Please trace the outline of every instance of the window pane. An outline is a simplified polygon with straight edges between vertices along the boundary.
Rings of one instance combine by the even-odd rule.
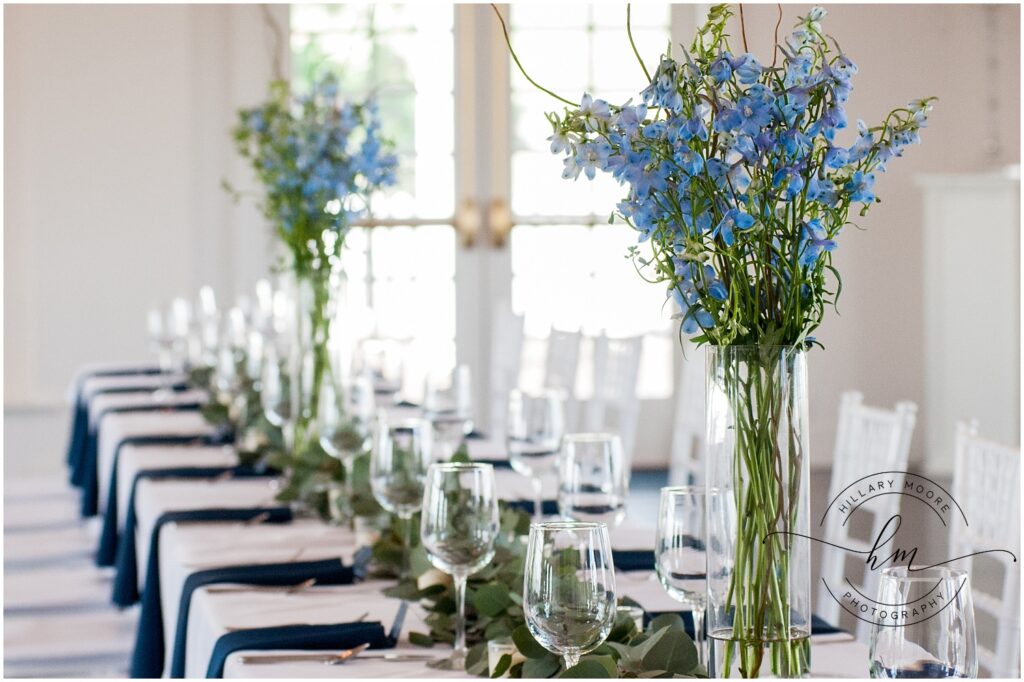
[[[550,153],[546,139],[552,132],[543,114],[563,109],[564,105],[531,87],[512,64],[512,207],[514,214],[540,222],[549,217],[580,219],[593,215],[594,227],[560,224],[515,226],[511,238],[513,308],[525,314],[528,337],[545,337],[549,328],[582,329],[586,335],[644,336],[638,392],[642,398],[666,398],[672,395],[674,376],[672,360],[675,338],[664,289],[644,281],[626,258],[628,248],[636,243],[636,233],[626,226],[603,224],[627,191],[610,177],[599,174],[595,180],[562,181],[562,160]],[[511,30],[525,68],[539,83],[576,102],[584,89],[615,104],[634,98],[645,85],[643,72],[634,55],[625,31],[625,7],[621,5],[577,5],[560,9],[555,6],[516,4],[510,10]],[[635,42],[650,70],[668,45],[670,16],[668,3],[645,3],[633,5],[632,23]],[[523,378],[533,382],[543,381],[543,343],[528,340],[524,355]],[[589,396],[592,353],[588,342],[581,350],[578,390],[580,398]]]
[[[453,6],[422,6],[417,4],[335,5],[292,5],[291,9],[292,79],[296,89],[303,90],[317,73],[327,69],[339,74],[342,95],[360,99],[374,94],[380,103],[383,133],[395,142],[402,159],[397,186],[373,198],[375,217],[410,218],[449,218],[454,212],[454,117]]]
[[[291,5],[292,80],[296,90],[302,91],[316,75],[326,69],[339,74],[341,96],[362,99],[374,94],[379,102],[383,133],[395,143],[399,157],[398,184],[370,200],[374,217],[407,220],[430,218],[450,219],[454,211],[454,11],[452,5],[400,4]],[[413,225],[398,227],[355,228],[348,233],[342,263],[348,278],[349,322],[363,335],[407,340],[407,376],[415,381],[424,359],[441,370],[455,366],[455,234],[451,225]]]

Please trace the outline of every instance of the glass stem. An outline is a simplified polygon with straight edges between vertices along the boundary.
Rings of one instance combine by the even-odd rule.
[[[697,649],[698,663],[706,666],[705,647],[704,618],[705,612],[704,608],[694,607],[691,612],[693,620],[695,637],[694,641]]]
[[[411,554],[412,532],[412,516],[399,516],[403,523],[404,538],[403,539],[403,552],[401,569],[400,574],[400,579],[404,579],[410,577],[411,573]]]
[[[282,426],[282,438],[284,447],[287,455],[294,456],[295,438],[295,424],[293,420],[286,420]]]
[[[541,478],[538,476],[533,476],[531,480],[534,496],[534,512],[533,517],[535,522],[541,522],[543,518],[543,500],[542,495],[543,491]]]
[[[462,574],[453,574],[453,580],[456,593],[457,616],[454,649],[455,656],[464,656],[466,652],[466,635],[465,600],[467,581],[467,577]]]

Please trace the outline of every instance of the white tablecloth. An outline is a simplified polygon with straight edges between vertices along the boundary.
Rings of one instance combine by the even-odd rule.
[[[97,443],[98,488],[99,492],[99,508],[101,513],[105,508],[116,449],[125,438],[139,436],[184,435],[201,435],[213,433],[214,428],[206,422],[202,415],[197,411],[176,412],[172,411],[153,411],[155,412],[121,413],[108,414],[99,425]]]
[[[198,590],[193,596],[186,643],[186,677],[204,677],[216,640],[232,627],[262,627],[300,623],[327,624],[354,621],[366,612],[368,621],[380,621],[387,632],[390,628],[400,607],[401,601],[384,597],[381,592],[390,582],[374,581],[351,586],[312,588],[294,594],[260,593],[212,594],[206,588]],[[384,662],[358,658],[338,667],[319,664],[320,668],[334,668],[334,675],[348,677],[452,677],[452,673],[428,669],[423,662]],[[274,676],[279,677],[305,676],[290,664],[268,666],[241,664],[241,653],[230,656],[224,670],[224,677]],[[422,654],[427,650],[408,644],[407,633],[412,630],[426,632],[422,608],[411,604],[405,620],[399,646],[394,651]],[[439,647],[431,653],[440,657],[450,653],[450,649]],[[299,669],[304,669],[307,664],[299,664]]]
[[[158,374],[88,377],[82,383],[81,394],[85,399],[90,399],[99,391],[112,388],[137,388],[157,390],[161,387],[171,385],[185,381],[187,377],[183,374],[178,373],[174,374]]]
[[[278,491],[272,479],[261,478],[230,480],[185,480],[165,481],[141,480],[136,493],[136,538],[138,574],[140,591],[144,585],[151,535],[156,522],[161,515],[167,511],[209,508],[243,508],[280,505],[274,499]],[[243,526],[237,523],[214,524],[210,526],[220,525],[235,530]],[[162,530],[167,531],[169,525]]]
[[[170,406],[189,403],[203,402],[208,398],[207,392],[199,389],[189,389],[191,390],[171,392],[162,396],[157,395],[153,392],[129,393],[102,393],[94,396],[90,399],[88,407],[88,419],[90,427],[96,428],[98,419],[105,412],[112,409],[153,406],[158,405]]]
[[[161,532],[160,551],[161,600],[165,639],[165,671],[169,671],[170,659],[173,648],[182,589],[188,576],[198,571],[224,566],[309,561],[339,557],[347,564],[351,565],[356,547],[355,539],[349,530],[328,525],[316,519],[301,519],[285,526],[273,524],[245,526],[236,524],[170,524]]]
[[[118,527],[123,527],[131,486],[137,474],[143,470],[197,466],[202,467],[232,466],[237,463],[237,454],[231,445],[216,446],[194,445],[124,445],[118,459],[118,491],[117,495]]]

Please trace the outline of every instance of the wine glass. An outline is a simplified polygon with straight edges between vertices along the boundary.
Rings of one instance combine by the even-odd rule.
[[[579,521],[602,521],[617,526],[625,517],[628,488],[628,473],[625,466],[621,442],[617,435],[598,433],[567,434],[563,440],[559,472],[559,487],[558,500],[560,513],[567,518]]]
[[[617,607],[613,561],[607,525],[593,522],[557,521],[531,524],[525,562],[523,608],[528,629],[535,639],[548,650],[562,657],[566,669],[578,664],[580,657],[598,647],[608,635],[616,618]]]
[[[499,520],[493,468],[490,464],[464,463],[431,464],[427,477],[421,521],[421,540],[431,563],[438,569],[452,575],[456,597],[456,632],[453,655],[443,664],[445,669],[464,670],[467,651],[465,636],[465,595],[468,576],[487,566],[494,555],[494,545],[499,527]]]
[[[452,457],[466,435],[472,432],[473,427],[470,368],[461,364],[447,377],[432,376],[427,379],[423,403],[424,415],[433,425],[439,452],[439,459],[447,461]]]
[[[534,521],[540,521],[542,517],[542,476],[557,472],[559,449],[564,432],[564,392],[549,389],[533,396],[517,389],[510,392],[506,430],[506,444],[512,469],[531,479],[534,496]]]
[[[365,374],[369,376],[375,392],[383,397],[385,403],[394,402],[394,398],[402,389],[404,373],[404,366],[402,348],[400,344],[394,341],[373,338],[363,340],[358,346],[353,363],[354,374]]]
[[[345,382],[329,375],[325,378],[320,391],[316,426],[321,446],[331,456],[341,461],[344,467],[346,482],[341,491],[346,503],[345,515],[350,522],[354,522],[354,515],[349,504],[353,492],[352,481],[355,458],[370,446],[372,421],[374,411],[373,392],[369,380],[364,377],[359,377],[350,382]]]
[[[672,598],[688,605],[692,613],[699,663],[704,664],[704,617],[707,601],[705,531],[706,492],[703,487],[681,486],[661,488],[655,545],[655,561],[657,574],[662,586]]]
[[[273,425],[281,428],[286,452],[291,453],[294,446],[294,421],[291,380],[286,361],[281,358],[274,344],[270,343],[264,347],[261,379],[260,384],[260,397],[266,418]]]
[[[976,635],[971,590],[968,574],[963,570],[940,566],[926,568],[901,566],[882,569],[879,581],[878,594],[879,612],[873,618],[870,640],[870,674],[872,678],[975,678],[978,671]]]
[[[432,425],[423,419],[407,419],[389,423],[385,413],[379,412],[375,423],[370,462],[370,481],[373,494],[382,507],[404,521],[405,535],[402,577],[407,576],[409,571],[409,554],[411,547],[412,516],[422,508],[426,475],[432,456]]]

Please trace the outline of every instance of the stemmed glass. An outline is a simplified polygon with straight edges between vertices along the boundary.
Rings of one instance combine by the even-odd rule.
[[[603,523],[558,521],[531,524],[525,563],[523,603],[526,622],[530,632],[541,645],[562,658],[566,669],[577,664],[581,656],[595,649],[605,640],[611,630],[617,611],[614,568],[607,525]]]
[[[661,488],[660,502],[655,544],[655,562],[657,575],[662,586],[672,598],[688,605],[692,613],[698,661],[704,665],[704,618],[707,601],[705,527],[706,493],[704,489],[687,485]]]
[[[463,438],[473,430],[471,387],[471,374],[468,366],[460,365],[449,376],[443,377],[431,376],[427,379],[423,403],[424,415],[433,425],[439,450],[438,458],[445,461],[449,460],[462,442]]]
[[[375,423],[370,462],[370,482],[373,495],[384,508],[401,519],[405,527],[402,578],[409,574],[409,555],[411,548],[412,516],[422,508],[427,471],[432,459],[432,428],[429,422],[421,419],[408,419],[388,424],[386,415],[379,413]]]
[[[878,613],[873,620],[870,638],[870,674],[872,678],[975,678],[978,672],[977,649],[973,605],[968,574],[962,570],[939,566],[927,568],[901,566],[885,568],[880,575],[877,600],[881,608],[891,607],[890,613]],[[914,615],[914,604],[929,604],[936,601],[939,607],[923,609],[919,615]]]
[[[267,420],[273,425],[281,428],[285,450],[291,454],[294,447],[294,419],[291,380],[286,361],[280,358],[273,342],[264,347],[260,391],[260,397]]]
[[[445,669],[464,670],[467,651],[465,636],[465,595],[468,576],[485,567],[494,556],[494,545],[499,527],[498,506],[492,465],[487,464],[465,463],[444,463],[430,465],[426,484],[421,521],[421,540],[431,562],[436,568],[452,575],[456,596],[456,632],[453,655],[443,664]]]
[[[568,434],[564,437],[559,472],[559,510],[563,517],[579,521],[602,521],[617,526],[625,517],[628,492],[628,473],[624,460],[621,442],[617,435],[597,433]]]
[[[375,394],[381,395],[386,403],[394,402],[394,397],[401,391],[403,383],[404,367],[402,348],[398,342],[381,339],[366,339],[359,344],[353,363],[353,373],[368,375],[373,385]]]
[[[506,443],[511,466],[517,472],[531,479],[534,497],[534,521],[540,521],[542,517],[542,507],[543,475],[557,473],[558,454],[564,432],[564,395],[561,391],[550,390],[531,395],[517,389],[510,392],[506,430]]]
[[[333,377],[327,377],[321,387],[316,425],[320,443],[327,453],[342,462],[345,472],[345,485],[341,491],[346,503],[345,515],[350,522],[355,522],[350,503],[353,491],[352,482],[355,458],[369,447],[374,408],[372,385],[366,377],[358,377],[349,383]]]

